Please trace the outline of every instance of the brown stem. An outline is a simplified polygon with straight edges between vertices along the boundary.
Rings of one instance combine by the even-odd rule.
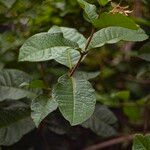
[[[108,147],[118,144],[128,141],[134,140],[133,139],[135,135],[133,134],[129,135],[119,137],[106,141],[105,142],[90,146],[90,147],[83,149],[86,150],[98,150]]]
[[[91,34],[89,38],[85,47],[85,50],[83,51],[87,51],[87,50],[92,39],[95,31],[95,28],[92,28]]]
[[[81,53],[81,55],[77,63],[71,71],[69,75],[71,77],[79,66],[85,54],[83,53]]]
[[[89,38],[85,47],[84,51],[79,54],[81,54],[79,59],[76,65],[74,66],[69,75],[70,77],[74,74],[76,70],[79,66],[82,60],[87,53],[88,53],[87,50],[93,37],[95,30],[95,28],[92,28],[91,34]]]

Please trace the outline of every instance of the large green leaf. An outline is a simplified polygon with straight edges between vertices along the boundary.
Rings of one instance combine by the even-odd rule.
[[[144,135],[136,135],[134,140],[132,150],[150,150],[150,135],[142,136]]]
[[[78,45],[76,43],[66,39],[62,36],[64,35],[60,33],[56,33],[52,34],[44,32],[45,33],[40,33],[33,36],[28,39],[23,45],[20,49],[19,57],[19,61],[29,61],[33,62],[44,61],[54,59],[54,56],[52,55],[52,51],[58,50],[61,49],[61,50],[63,49],[74,48],[78,48]]]
[[[0,145],[9,145],[13,144],[21,139],[21,137],[30,131],[34,128],[34,125],[32,121],[29,117],[30,117],[30,109],[24,104],[18,101],[14,103],[13,102],[10,106],[7,102],[7,105],[0,108]]]
[[[80,5],[84,10],[85,15],[89,21],[92,21],[98,18],[97,10],[95,5],[89,3],[84,0],[77,0]]]
[[[19,106],[21,107],[16,107],[12,108],[14,107],[8,108],[10,107],[6,108],[0,108],[0,128],[8,127],[9,126],[14,123],[15,123],[20,120],[24,119],[30,116],[30,109],[26,107],[23,107]]]
[[[125,41],[142,41],[147,39],[148,37],[142,29],[137,30],[133,30],[121,27],[106,27],[108,28],[104,28],[95,33],[93,37],[89,46],[89,49],[103,46],[103,45],[108,43],[109,44],[116,43],[122,40]]]
[[[31,105],[31,109],[32,111],[31,116],[33,120],[34,121],[36,126],[38,127],[42,120],[50,113],[55,110],[56,110],[58,105],[56,101],[53,100],[49,97],[45,95],[41,95],[39,96],[32,101]]]
[[[0,131],[0,145],[11,145],[15,143],[20,140],[23,136],[24,135],[31,131],[34,127],[34,124],[30,118],[26,118],[24,119],[23,119],[5,128],[1,128]]]
[[[58,81],[58,84],[54,87],[53,92],[53,98],[58,102],[58,106],[65,119],[69,121],[71,125],[76,125],[81,123],[89,118],[92,114],[94,110],[96,101],[95,92],[90,83],[86,80],[81,77],[76,75],[77,76],[70,77],[67,75],[63,75],[65,76],[60,77]]]
[[[103,28],[111,26],[118,26],[127,28],[132,29],[137,29],[139,28],[135,22],[130,18],[119,13],[114,14],[106,13],[102,13],[99,18],[95,20],[92,22],[94,26],[99,28]]]
[[[86,121],[82,124],[83,127],[88,128],[89,128],[98,135],[102,136],[103,137],[107,137],[112,136],[117,134],[117,133],[114,127],[112,126],[116,125],[117,121],[117,118],[115,116],[107,107],[103,106],[97,105],[95,109],[94,114]]]
[[[86,38],[80,33],[75,29],[74,28],[64,27],[53,26],[48,32],[51,33],[63,33],[64,38],[65,38],[78,44],[78,45],[82,50],[85,46],[86,42]]]
[[[15,100],[20,99],[26,97],[34,96],[37,91],[36,90],[32,91],[34,90],[27,88],[23,88],[19,86],[24,82],[27,82],[31,80],[31,77],[27,74],[21,71],[13,69],[3,69],[1,70],[0,71],[0,101],[2,101],[6,99],[13,99]]]

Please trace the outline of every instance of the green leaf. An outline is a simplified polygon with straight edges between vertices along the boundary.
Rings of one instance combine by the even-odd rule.
[[[99,28],[103,28],[111,26],[118,26],[131,29],[135,30],[139,29],[138,25],[130,18],[119,13],[114,14],[106,13],[102,13],[99,18],[93,21],[92,23],[95,27]]]
[[[150,53],[143,53],[139,55],[140,56],[138,57],[142,59],[150,62]]]
[[[144,135],[136,135],[134,139],[132,150],[150,150],[150,135],[142,136]]]
[[[82,71],[79,71],[75,72],[76,77],[77,76],[81,76],[80,77],[86,80],[88,80],[92,79],[96,77],[101,73],[97,71],[98,72],[86,72]]]
[[[30,109],[26,107],[16,107],[12,108],[14,107],[10,108],[9,107],[7,108],[0,108],[0,128],[2,128],[7,127],[16,122],[22,119],[24,119],[30,116]]]
[[[123,111],[125,115],[129,118],[130,121],[135,123],[136,122],[140,122],[141,116],[141,114],[142,110],[141,112],[141,107],[140,107],[137,105],[133,103],[133,105],[125,106],[123,107]]]
[[[30,118],[27,118],[23,119],[5,128],[1,128],[0,131],[0,145],[11,145],[17,142],[26,134],[31,131],[34,127],[34,125],[31,119]]]
[[[71,125],[76,125],[81,123],[89,118],[92,114],[94,110],[96,101],[95,92],[90,83],[86,80],[78,76],[69,77],[68,75],[63,75],[65,76],[60,77],[58,81],[58,84],[54,87],[53,92],[53,98],[58,102],[58,106],[61,112],[65,119],[69,121]]]
[[[48,32],[52,34],[53,33],[63,33],[64,38],[69,40],[78,44],[78,45],[82,50],[85,46],[86,42],[86,38],[80,33],[75,29],[74,28],[64,27],[53,26]]]
[[[112,96],[115,98],[118,98],[124,101],[125,102],[127,102],[129,100],[130,96],[130,91],[129,91],[123,90],[125,91],[120,91],[116,93],[115,92]]]
[[[55,110],[56,110],[58,105],[56,101],[55,101],[51,98],[45,95],[41,95],[39,96],[32,101],[31,105],[31,109],[32,111],[31,116],[33,120],[35,123],[36,127],[38,127],[41,122],[47,115]]]
[[[89,21],[92,21],[98,18],[97,10],[95,5],[89,3],[84,0],[77,0],[80,5],[84,10],[85,15]]]
[[[62,64],[70,68],[71,69],[78,61],[80,57],[80,52],[74,49],[68,48],[57,48],[59,49],[52,50],[52,54],[53,58],[54,59],[61,64]]]
[[[39,33],[29,38],[23,45],[20,49],[19,57],[19,61],[29,61],[33,62],[44,61],[54,59],[54,57],[52,51],[60,50],[64,50],[70,48],[78,48],[78,45],[76,43],[66,39],[63,36],[63,34],[59,33],[52,34],[48,33]]]
[[[100,103],[111,107],[118,106],[119,103],[118,100],[110,98],[111,97],[107,94],[105,94],[99,93],[101,94],[97,93],[96,98],[97,96],[97,101],[100,102]]]
[[[107,137],[116,135],[117,133],[114,127],[114,126],[117,122],[117,118],[116,117],[107,107],[99,105],[97,105],[95,109],[94,114],[86,121],[82,124],[83,127],[88,128],[90,129],[98,135],[103,137]]]
[[[59,116],[57,111],[53,112],[55,113],[51,113],[46,119],[48,120],[46,120],[48,124],[48,129],[53,132],[59,135],[63,135],[65,134],[69,135],[72,128],[72,126],[70,126],[70,125],[60,114]]]
[[[125,41],[134,41],[132,42],[139,41],[143,41],[147,39],[148,37],[142,29],[137,30],[133,30],[121,27],[106,27],[108,28],[104,28],[95,33],[93,37],[89,46],[89,49],[94,48],[100,47],[106,44],[109,44],[116,43],[122,40]]]
[[[25,105],[24,104],[17,101],[16,103],[11,103],[11,105],[7,105],[0,108],[0,145],[11,145],[15,143],[21,139],[23,135],[24,135],[30,131],[35,127],[32,121],[29,117],[30,117],[30,109]]]
[[[6,100],[7,99],[11,99],[16,100],[26,97],[31,97],[36,95],[37,90],[30,89],[28,88],[23,88],[19,86],[24,82],[27,82],[31,80],[31,77],[27,74],[21,71],[13,69],[3,69],[1,70],[0,71],[0,101]]]
[[[105,6],[106,4],[110,2],[110,0],[98,0],[98,1],[101,6]]]
[[[140,49],[138,57],[142,59],[150,62],[150,52],[149,48],[150,46],[150,42],[147,43]]]
[[[7,8],[11,8],[12,6],[16,1],[17,0],[0,0],[0,3],[4,4]]]
[[[24,82],[19,86],[21,87],[34,88],[46,88],[44,82],[41,80],[33,80],[30,82]]]

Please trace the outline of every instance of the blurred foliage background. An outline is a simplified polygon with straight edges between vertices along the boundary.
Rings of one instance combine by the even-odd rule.
[[[99,71],[100,75],[91,81],[97,93],[97,101],[106,106],[114,113],[118,121],[118,123],[112,126],[116,129],[116,134],[122,134],[145,130],[149,130],[149,124],[145,127],[146,120],[149,119],[149,108],[148,101],[150,98],[150,62],[149,64],[150,56],[150,42],[148,40],[140,43],[124,42],[120,42],[114,45],[107,45],[102,47],[102,48],[91,51],[81,65],[79,69],[92,72]],[[91,24],[85,21],[81,9],[76,1],[77,0],[0,0],[0,69],[7,68],[14,68],[22,70],[31,74],[36,78],[40,78],[40,73],[38,70],[38,64],[25,62],[21,63],[17,62],[19,49],[26,39],[36,33],[49,31],[47,30],[54,25],[70,27],[73,27],[77,29],[87,37],[88,37],[91,31]],[[111,134],[106,136],[106,131],[99,133],[98,129],[93,131],[79,127],[70,127],[66,121],[61,116],[58,111],[49,116],[49,121],[43,130],[42,136],[36,129],[21,139],[21,141],[14,145],[9,147],[3,147],[4,150],[33,150],[31,149],[39,150],[46,149],[59,150],[76,150],[81,149],[93,143],[93,144],[107,139]],[[125,0],[120,4],[124,6],[129,5],[130,10],[133,10],[132,16],[135,21],[145,30],[147,34],[150,34],[149,28],[150,24],[149,20],[150,18],[150,4],[149,0]],[[50,86],[56,83],[58,77],[68,69],[54,61],[49,61],[43,64],[46,71],[46,78],[48,79]],[[112,148],[107,148],[107,150],[111,150],[131,149],[131,145],[129,144],[119,145]],[[98,5],[97,0],[89,0],[89,1]],[[119,3],[121,1],[113,0],[113,2]],[[44,135],[44,141],[43,138],[43,133]]]

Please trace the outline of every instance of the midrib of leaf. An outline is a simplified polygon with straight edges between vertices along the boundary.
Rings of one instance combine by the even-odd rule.
[[[76,89],[76,85],[75,80],[72,76],[71,79],[72,83],[71,81],[72,85],[73,95],[73,111],[72,115],[73,113],[72,118],[72,124],[74,122],[75,110],[75,99]]]
[[[67,49],[67,54],[68,60],[69,68],[72,68],[73,67],[71,62],[71,58],[70,51],[71,50]]]

